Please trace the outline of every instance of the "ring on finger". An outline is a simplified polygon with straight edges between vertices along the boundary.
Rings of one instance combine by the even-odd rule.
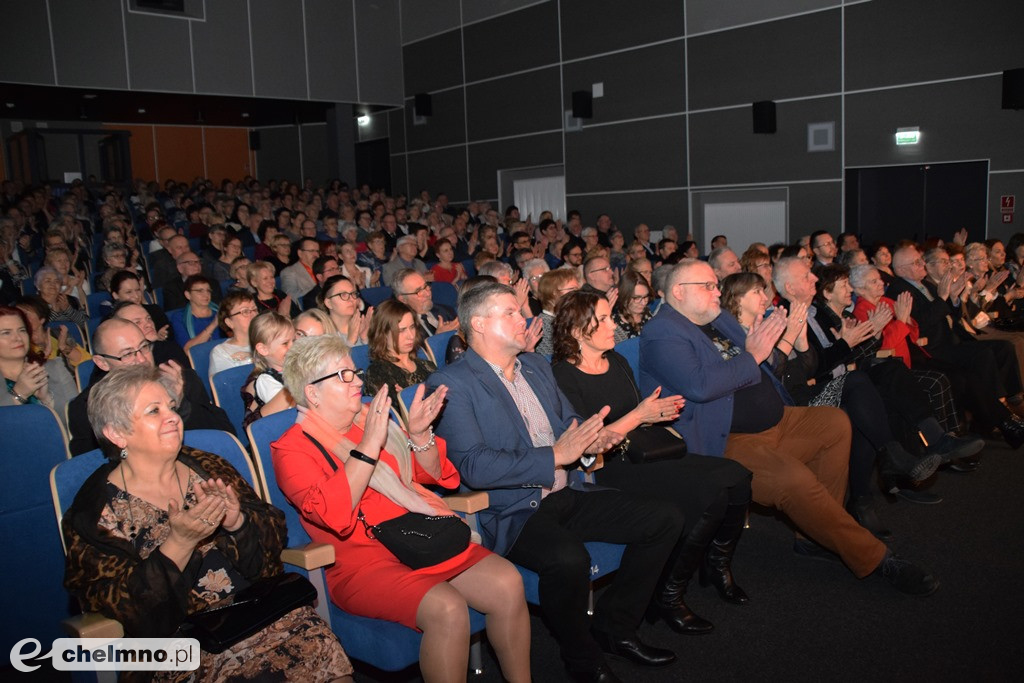
[[[200,518],[199,521],[208,526],[214,526],[213,522],[205,518]]]

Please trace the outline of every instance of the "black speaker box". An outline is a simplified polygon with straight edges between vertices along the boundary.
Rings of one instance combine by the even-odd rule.
[[[580,119],[593,117],[593,100],[591,91],[584,90],[580,91],[573,91],[571,95],[572,99],[572,114],[574,118]]]
[[[430,94],[426,93],[417,93],[415,96],[414,112],[416,116],[424,116],[422,117],[432,116],[432,98]]]
[[[753,132],[756,134],[774,134],[777,128],[776,117],[776,104],[772,101],[759,101],[752,104],[753,124]]]
[[[1019,110],[1024,108],[1024,68],[1017,68],[1004,71],[1002,83],[1002,108]]]
[[[259,151],[261,147],[260,131],[249,131],[249,149],[255,151]]]

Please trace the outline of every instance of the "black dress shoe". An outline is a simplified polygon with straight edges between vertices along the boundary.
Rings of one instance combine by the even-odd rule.
[[[636,635],[631,638],[613,639],[605,633],[595,630],[593,634],[595,639],[602,651],[609,655],[630,661],[643,666],[658,667],[670,664],[676,660],[676,654],[670,650],[651,646],[644,643]]]
[[[572,679],[583,683],[622,683],[620,679],[615,674],[604,662],[594,670],[583,672],[570,672]]]
[[[704,635],[712,632],[714,628],[713,624],[695,613],[680,599],[675,606],[664,606],[656,601],[651,604],[647,611],[646,618],[649,623],[654,624],[660,617],[674,632],[685,635]]]
[[[998,428],[1007,444],[1015,450],[1024,445],[1024,422],[1013,416],[1000,423]]]
[[[947,433],[936,443],[934,443],[927,451],[941,456],[943,464],[957,460],[974,456],[982,450],[985,444],[984,439],[973,435],[960,437]]]
[[[970,473],[976,471],[980,465],[980,455],[974,455],[974,456],[956,459],[951,461],[946,467],[949,471],[957,473]]]
[[[908,595],[923,597],[930,595],[936,591],[940,585],[939,580],[922,568],[892,553],[888,550],[884,559],[875,572],[880,574],[897,590]]]

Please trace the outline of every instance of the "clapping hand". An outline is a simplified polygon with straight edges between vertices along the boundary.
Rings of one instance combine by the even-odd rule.
[[[442,316],[438,316],[438,324],[436,328],[435,334],[442,334],[446,332],[455,330],[459,328],[459,323],[458,318],[453,319],[452,321],[446,322]]]
[[[388,425],[390,417],[391,401],[388,391],[388,386],[384,383],[376,393],[364,413],[363,437],[358,446],[358,450],[371,457],[376,457],[385,444],[387,437]]]
[[[895,318],[904,323],[909,323],[911,315],[913,303],[912,295],[909,291],[905,291],[898,295],[895,301],[894,306]]]
[[[887,306],[878,306],[868,314],[867,322],[871,324],[873,331],[873,335],[878,335],[893,318],[893,310]]]
[[[785,310],[779,307],[767,318],[755,321],[746,337],[745,350],[752,355],[758,364],[766,360],[771,354],[779,338],[785,329],[789,318]]]
[[[535,316],[526,331],[526,345],[524,350],[528,352],[533,352],[543,336],[543,319],[539,316]]]
[[[424,399],[425,386],[421,383],[417,388],[408,411],[409,420],[408,425],[410,437],[417,443],[425,443],[427,439],[426,435],[442,409],[447,392],[447,387],[443,384],[438,386],[434,392],[428,397]]]
[[[831,331],[834,337],[843,339],[851,349],[875,335],[873,323],[869,320],[858,322],[854,320],[844,319],[842,325],[842,330],[840,331],[833,328]]]
[[[191,552],[198,544],[202,540],[213,534],[216,528],[222,524],[227,512],[227,501],[219,495],[204,495],[200,498],[200,486],[193,488],[196,494],[197,503],[184,509],[178,501],[172,499],[168,503],[168,521],[172,535]]]
[[[237,531],[244,522],[244,515],[241,511],[241,505],[236,493],[230,485],[226,485],[222,479],[211,479],[204,481],[200,481],[194,489],[197,501],[201,502],[206,498],[212,496],[220,498],[223,502],[225,511],[221,523],[225,530],[229,532]]]
[[[680,394],[662,398],[660,385],[634,409],[635,416],[640,420],[641,424],[652,424],[667,421],[673,422],[677,419],[685,404],[685,400]]]
[[[604,442],[612,441],[611,432],[607,433],[603,438],[598,438],[602,431],[604,419],[610,411],[610,406],[604,406],[600,411],[581,423],[574,420],[553,445],[555,464],[561,466],[570,465],[580,459],[584,453],[598,453],[607,450],[610,446],[601,447]]]

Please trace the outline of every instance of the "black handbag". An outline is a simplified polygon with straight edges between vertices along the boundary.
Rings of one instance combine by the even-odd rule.
[[[664,427],[656,425],[638,427],[629,433],[624,443],[626,455],[633,464],[645,464],[667,460],[682,459],[687,453],[687,446],[685,441]]]
[[[202,649],[208,653],[218,654],[275,622],[283,616],[300,607],[312,604],[317,596],[315,588],[305,577],[295,573],[283,573],[278,575],[260,580],[228,597],[224,603],[188,616],[179,630],[183,636],[198,639]]]
[[[471,529],[456,514],[431,516],[420,513],[409,512],[393,519],[374,525],[368,524],[360,508],[357,518],[363,525],[368,538],[377,540],[401,562],[414,570],[439,564],[461,553],[468,547],[471,537]],[[338,466],[320,443],[308,433],[302,433],[316,446],[333,470],[337,472]]]
[[[664,426],[656,425],[644,425],[629,432],[620,447],[632,464],[644,464],[668,460],[680,459],[686,455],[688,451],[686,442],[678,435]],[[642,400],[630,367],[624,364],[616,354],[610,354],[608,358],[613,358],[633,389],[638,405]]]
[[[469,545],[471,534],[469,526],[456,515],[429,516],[421,513],[408,512],[396,518],[374,525],[369,525],[360,509],[358,516],[369,538],[375,538],[401,562],[412,569],[418,569],[435,565],[452,558],[465,550]]]

